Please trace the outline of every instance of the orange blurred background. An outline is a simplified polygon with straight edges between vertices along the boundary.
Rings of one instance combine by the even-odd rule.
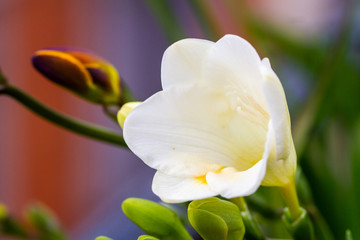
[[[121,226],[128,223],[121,211],[121,201],[131,196],[155,198],[151,191],[152,170],[146,166],[129,151],[82,137],[60,128],[38,117],[7,96],[0,96],[0,201],[9,206],[10,211],[20,215],[23,208],[32,201],[39,201],[47,205],[57,214],[64,225],[76,239],[81,239],[83,232],[89,232],[99,222]],[[57,1],[35,0],[1,0],[0,5],[0,65],[3,72],[10,82],[24,90],[47,105],[57,110],[81,119],[111,128],[117,132],[121,132],[119,126],[104,115],[100,106],[93,105],[74,96],[49,82],[32,68],[30,57],[37,49],[52,46],[76,46],[90,49],[112,62],[140,100],[144,99],[160,89],[160,66],[162,53],[168,45],[162,33],[144,4],[138,1],[94,1],[72,0]],[[115,212],[114,223],[105,222],[108,213]],[[98,232],[97,235],[104,234],[112,235],[106,232]]]

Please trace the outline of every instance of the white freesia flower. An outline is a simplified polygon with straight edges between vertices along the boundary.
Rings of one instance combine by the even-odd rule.
[[[127,117],[124,124],[124,138],[130,149],[148,165],[157,170],[153,180],[153,190],[164,202],[180,202],[218,195],[228,198],[250,195],[261,185],[281,186],[287,184],[293,177],[296,166],[296,156],[291,135],[290,120],[285,96],[281,83],[273,71],[267,58],[261,60],[256,51],[246,40],[234,35],[227,35],[215,42],[197,39],[187,39],[176,42],[165,51],[162,62],[161,76],[163,90],[157,93],[135,108]]]

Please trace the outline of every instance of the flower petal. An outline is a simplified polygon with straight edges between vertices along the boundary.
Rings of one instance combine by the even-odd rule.
[[[125,120],[124,127],[124,138],[130,149],[149,166],[169,175],[176,176],[201,176],[210,171],[216,171],[224,167],[234,167],[239,170],[246,170],[260,160],[262,156],[266,139],[267,126],[264,127],[255,122],[250,121],[236,111],[232,111],[223,92],[205,85],[195,85],[182,88],[173,87],[156,94],[134,109]]]
[[[292,143],[291,130],[290,115],[289,115],[287,103],[284,91],[280,81],[274,72],[271,68],[268,58],[264,58],[262,66],[263,82],[263,89],[267,104],[269,113],[272,120],[273,125],[275,133],[276,151],[277,159],[285,159],[289,156],[290,146]]]
[[[207,57],[207,53],[214,44],[215,43],[207,40],[197,39],[185,39],[177,42],[170,46],[165,52],[163,56],[161,67],[161,72],[162,86],[164,90],[172,86],[177,85],[181,85],[189,83],[193,83],[202,80],[202,68],[204,61]]]
[[[167,175],[158,171],[157,171],[155,175],[153,180],[152,191],[163,201],[169,203],[174,203],[183,202],[191,200],[201,199],[206,198],[217,195],[217,193],[210,190],[209,186],[200,179],[192,177],[176,177]]]
[[[271,120],[269,123],[269,130],[267,134],[267,138],[264,149],[265,149],[263,154],[262,159],[253,166],[247,170],[243,171],[239,171],[231,167],[225,168],[218,172],[209,172],[206,176],[206,180],[211,190],[218,192],[222,196],[226,198],[232,198],[242,196],[247,196],[253,193],[257,190],[261,183],[264,177],[266,170],[267,162],[271,149],[272,135],[272,131]]]
[[[203,70],[205,80],[216,85],[231,94],[232,93],[237,96],[240,96],[241,100],[246,104],[256,104],[261,106],[265,111],[266,109],[265,100],[261,89],[262,79],[260,68],[261,60],[255,49],[245,40],[240,37],[233,35],[226,35],[215,43],[214,47],[211,48]]]
[[[287,183],[291,176],[293,176],[296,166],[296,155],[292,137],[291,134],[291,129],[290,116],[288,110],[285,94],[280,81],[270,66],[269,60],[266,57],[262,62],[262,68],[261,68],[263,76],[263,90],[267,103],[270,116],[274,131],[276,153],[275,157],[270,159],[268,163],[268,172],[263,185],[279,185]]]

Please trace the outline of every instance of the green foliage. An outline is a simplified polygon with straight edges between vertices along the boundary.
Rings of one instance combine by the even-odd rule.
[[[192,239],[191,237],[182,224],[178,216],[174,212],[163,206],[154,202],[148,200],[136,198],[128,198],[123,202],[122,207],[123,211],[127,217],[148,234],[163,240],[185,240]]]
[[[191,224],[200,235],[206,240],[232,240],[243,239],[245,233],[245,229],[239,208],[234,204],[228,201],[213,197],[213,198],[198,200],[191,202],[188,208],[188,214],[189,220]]]

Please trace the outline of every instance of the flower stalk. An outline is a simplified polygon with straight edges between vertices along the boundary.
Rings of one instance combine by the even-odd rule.
[[[287,206],[289,210],[292,220],[295,221],[301,214],[301,207],[300,207],[295,186],[295,182],[294,179],[293,179],[289,181],[289,183],[281,187],[280,186],[280,191]]]
[[[84,122],[84,121],[77,120],[70,117],[62,114],[44,105],[32,97],[27,94],[16,87],[7,83],[1,85],[0,90],[0,95],[6,95],[16,100],[30,110],[38,115],[51,122],[55,124],[71,131],[91,138],[123,147],[127,147],[127,146],[123,139],[122,135],[114,133],[112,131],[102,127]]]

